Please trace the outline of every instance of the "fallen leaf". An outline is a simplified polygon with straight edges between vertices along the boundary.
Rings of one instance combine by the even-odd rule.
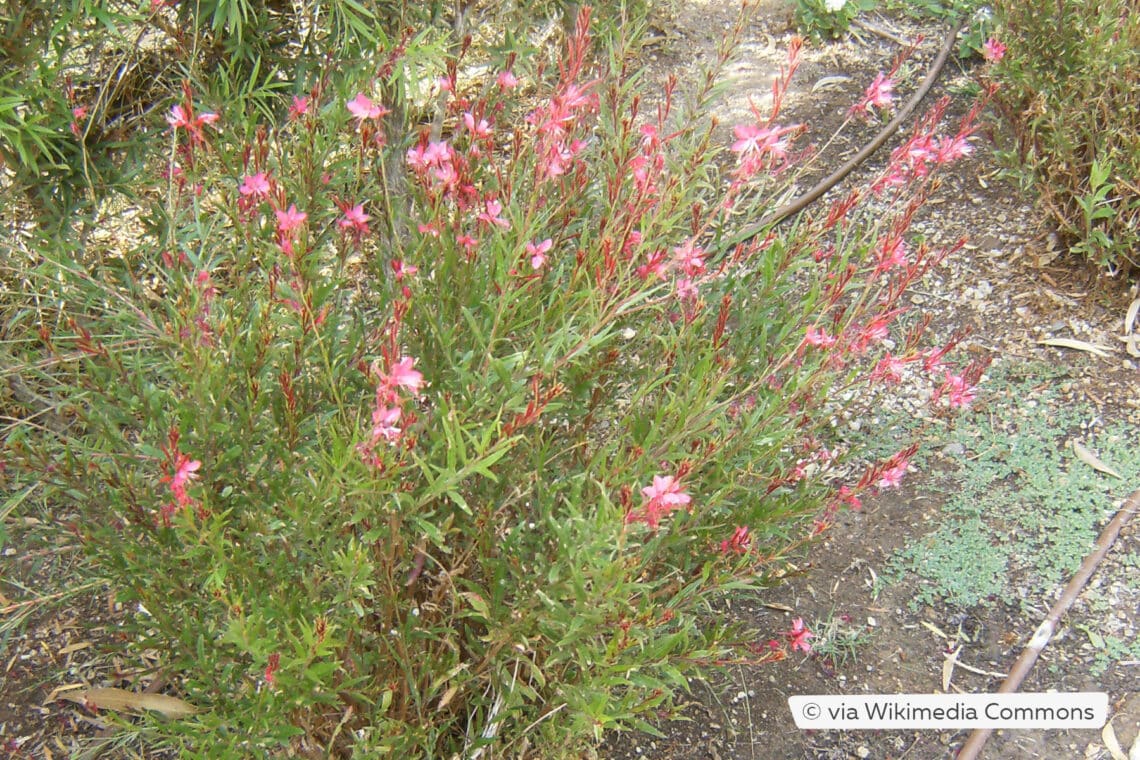
[[[458,692],[458,687],[452,684],[445,692],[441,698],[437,707],[437,711],[441,711],[447,707],[447,706]]]
[[[198,708],[178,698],[160,694],[140,694],[116,688],[91,688],[91,689],[71,691],[58,694],[58,698],[106,710],[136,712],[150,710],[158,712],[169,718],[179,718],[197,714]]]
[[[961,648],[957,647],[951,652],[946,654],[942,670],[942,691],[948,694],[950,686],[955,664]]]
[[[91,647],[92,643],[89,641],[84,641],[65,646],[58,651],[57,656],[62,656]]]
[[[790,613],[795,612],[793,608],[786,605],[781,604],[777,603],[762,603],[761,607],[762,606],[771,609],[785,612]]]
[[[932,632],[941,637],[945,639],[951,638],[948,635],[932,624],[926,621],[921,621],[921,624]]]
[[[834,76],[825,76],[816,81],[812,88],[811,92],[814,93],[821,89],[835,88],[844,83],[852,81],[852,77],[840,75]]]
[[[1124,334],[1118,338],[1126,343],[1126,350],[1129,355],[1135,357],[1140,357],[1140,332],[1135,330],[1137,317],[1140,312],[1140,298],[1136,298],[1131,302],[1124,319]]]
[[[1102,738],[1106,747],[1114,760],[1128,760],[1116,736],[1110,719],[1105,725],[1102,730]]]
[[[1067,348],[1088,352],[1103,358],[1109,358],[1108,349],[1088,342],[1074,339],[1062,338],[1055,338],[1038,341],[1038,345],[1045,345],[1054,347]]]
[[[1099,472],[1110,475],[1119,479],[1123,479],[1120,474],[1102,462],[1095,453],[1085,447],[1074,439],[1071,443],[1076,456],[1083,462]]]

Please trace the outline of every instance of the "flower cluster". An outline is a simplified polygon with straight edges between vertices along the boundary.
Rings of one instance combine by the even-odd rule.
[[[765,169],[777,169],[789,159],[789,148],[788,135],[794,134],[802,130],[801,124],[782,127],[746,124],[734,126],[734,133],[736,140],[731,147],[732,151],[738,154],[738,164],[735,175],[740,179],[747,180]]]
[[[171,527],[173,516],[191,505],[197,508],[200,516],[204,516],[205,512],[198,501],[189,495],[187,488],[198,476],[197,474],[201,467],[201,461],[191,459],[180,451],[178,446],[180,435],[178,429],[172,429],[169,434],[168,443],[161,447],[168,459],[162,464],[163,473],[159,483],[167,484],[173,499],[161,507],[159,517],[162,527]]]
[[[863,98],[850,108],[848,112],[849,115],[857,115],[868,116],[873,108],[884,112],[890,112],[893,106],[894,95],[893,91],[895,83],[891,75],[885,75],[879,71],[875,78],[865,91]]]
[[[205,145],[204,126],[216,123],[219,119],[218,113],[206,112],[195,115],[192,104],[188,101],[183,105],[178,103],[172,107],[171,113],[167,116],[167,120],[173,130],[181,128],[186,130],[192,142],[199,145]]]
[[[415,358],[405,357],[391,363],[386,372],[382,370],[378,361],[372,369],[378,380],[371,417],[372,423],[369,439],[358,445],[358,450],[366,462],[375,467],[382,467],[382,461],[377,450],[382,443],[392,445],[401,440],[406,426],[415,420],[414,415],[405,409],[406,398],[400,394],[401,389],[414,395],[424,387],[423,374],[414,369]]]
[[[536,128],[538,136],[536,148],[538,157],[536,170],[539,180],[551,181],[570,172],[587,143],[577,136],[577,126],[582,117],[597,110],[598,100],[592,89],[594,82],[581,83],[577,81],[584,65],[588,50],[587,37],[583,32],[589,25],[590,9],[584,6],[577,17],[577,33],[572,36],[566,61],[560,64],[560,79],[557,89],[548,103],[532,111],[526,118],[526,122]]]
[[[801,651],[806,654],[810,654],[812,650],[811,644],[807,641],[815,636],[805,625],[802,618],[797,618],[793,620],[791,629],[783,634],[788,640],[793,651]]]
[[[652,484],[642,489],[644,502],[639,510],[629,512],[626,516],[626,523],[644,523],[651,529],[657,529],[662,518],[677,509],[687,507],[691,502],[691,496],[683,491],[679,479],[673,476],[654,476]]]
[[[942,166],[971,154],[973,149],[969,141],[975,129],[973,122],[976,115],[973,110],[963,119],[957,132],[951,136],[939,136],[936,132],[936,127],[948,104],[948,99],[944,98],[937,103],[908,140],[893,151],[886,172],[873,186],[875,192],[880,193],[887,187],[902,187],[927,176],[935,166]]]

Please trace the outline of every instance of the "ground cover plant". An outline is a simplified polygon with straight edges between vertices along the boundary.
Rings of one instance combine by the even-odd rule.
[[[1038,603],[1034,590],[1060,588],[1080,565],[1112,506],[1127,496],[1132,476],[1140,467],[1132,436],[1125,424],[1101,425],[1091,404],[1056,405],[1057,389],[1067,374],[1066,368],[1002,363],[990,372],[986,388],[992,402],[987,411],[974,410],[957,418],[955,429],[938,444],[972,450],[969,466],[946,474],[948,501],[941,509],[945,521],[921,542],[896,553],[883,583],[898,582],[901,571],[914,573],[922,579],[912,605],[946,604],[965,610],[1011,600],[1030,606]],[[1082,460],[1077,447],[1094,452],[1115,474],[1100,472]],[[1034,404],[1022,408],[996,407],[1002,399],[1032,397]]]
[[[850,193],[798,225],[727,246],[738,218],[761,218],[792,174],[800,128],[779,121],[780,96],[798,61],[794,43],[771,110],[735,128],[735,143],[718,148],[704,112],[715,71],[692,102],[678,102],[672,82],[651,109],[616,37],[590,56],[590,13],[584,10],[556,66],[505,55],[483,76],[461,83],[462,49],[438,73],[439,119],[405,130],[387,120],[410,75],[397,42],[367,71],[335,67],[289,99],[283,124],[251,119],[239,103],[206,99],[190,80],[162,112],[165,127],[139,191],[141,232],[126,249],[88,245],[87,230],[111,223],[104,214],[39,243],[13,277],[31,286],[5,323],[19,380],[56,404],[6,432],[5,466],[14,483],[40,481],[81,515],[74,529],[139,617],[139,643],[163,651],[161,671],[194,714],[146,727],[150,742],[201,757],[293,751],[421,756],[562,749],[669,708],[687,673],[740,657],[771,657],[710,620],[709,604],[726,591],[763,584],[765,568],[869,489],[897,485],[914,451],[907,447],[861,470],[842,466],[859,455],[832,433],[831,420],[905,380],[927,384],[939,409],[968,405],[983,365],[952,366],[947,345],[924,344],[924,319],[903,309],[901,293],[946,253],[906,237],[937,170],[969,150],[974,116],[947,125],[936,105],[871,187]],[[890,84],[879,78],[852,115],[890,107]]]

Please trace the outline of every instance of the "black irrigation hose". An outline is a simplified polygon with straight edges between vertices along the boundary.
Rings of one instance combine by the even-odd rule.
[[[842,165],[799,198],[773,211],[752,227],[747,228],[734,238],[731,247],[745,243],[764,233],[772,226],[801,211],[841,181],[879,149],[899,128],[928,93],[939,76],[954,46],[955,41],[966,20],[965,16],[957,21],[946,37],[939,53],[922,84],[888,124],[869,143]]]

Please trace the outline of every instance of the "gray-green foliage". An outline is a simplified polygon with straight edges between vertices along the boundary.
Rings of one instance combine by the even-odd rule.
[[[1058,388],[1065,380],[1056,373],[1038,372],[1034,367],[1018,368],[1006,363],[996,368],[984,392],[986,407],[961,417],[946,442],[961,444],[965,450],[958,469],[948,474],[940,486],[947,497],[942,509],[946,521],[921,541],[899,553],[892,562],[894,573],[912,572],[921,579],[915,603],[944,603],[963,608],[1008,599],[1036,602],[1066,581],[1090,550],[1101,527],[1140,470],[1140,451],[1136,446],[1136,431],[1117,425],[1088,427],[1096,415],[1091,406],[1059,402]],[[1122,481],[1097,472],[1074,456],[1069,441],[1077,438],[1125,477]]]

